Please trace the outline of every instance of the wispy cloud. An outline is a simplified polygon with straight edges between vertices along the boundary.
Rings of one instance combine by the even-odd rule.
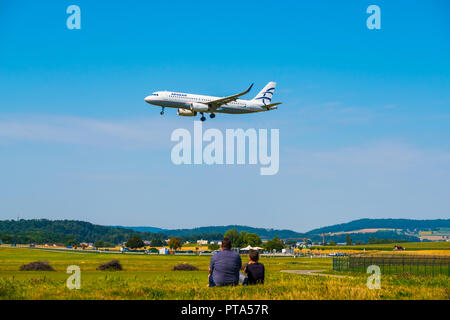
[[[286,157],[286,163],[290,170],[297,173],[314,176],[333,176],[342,174],[349,176],[353,175],[363,177],[360,175],[370,176],[383,175],[387,179],[392,175],[401,175],[406,174],[411,176],[428,175],[450,175],[450,152],[438,149],[422,149],[405,143],[392,141],[381,141],[359,146],[336,149],[337,150],[313,151],[305,150],[294,148],[288,150]]]
[[[307,104],[303,106],[298,111],[300,118],[309,123],[314,123],[318,122],[322,124],[324,123],[347,124],[365,124],[375,119],[377,115],[374,110],[363,106],[358,106],[346,105],[338,101],[328,101],[323,103],[313,104]]]
[[[10,142],[25,141],[43,143],[65,143],[85,145],[123,147],[129,148],[142,147],[150,147],[157,148],[161,146],[166,145],[169,140],[171,127],[176,127],[174,123],[169,121],[162,122],[154,118],[142,118],[118,120],[116,119],[95,119],[82,117],[66,116],[42,115],[4,115],[0,117],[0,142],[6,143]]]

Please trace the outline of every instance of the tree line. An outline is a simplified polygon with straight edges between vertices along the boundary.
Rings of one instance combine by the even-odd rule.
[[[286,245],[276,235],[273,239],[263,243],[260,237],[256,234],[243,231],[239,232],[235,227],[234,229],[227,230],[223,236],[223,238],[228,238],[231,240],[233,247],[240,248],[249,246],[256,247],[261,247],[265,250],[270,251],[281,251]],[[168,246],[170,249],[175,250],[179,249],[183,246],[184,240],[182,237],[170,237],[168,243],[162,241],[154,242],[152,241],[149,245],[153,247]],[[126,241],[126,246],[131,249],[136,249],[144,246],[143,240],[139,236],[135,235]],[[219,249],[219,244],[213,243],[208,245],[208,249],[212,251]]]
[[[25,220],[6,220],[0,221],[0,240],[4,243],[15,243],[28,244],[33,243],[38,244],[53,243],[57,243],[69,245],[82,242],[94,243],[96,241],[101,241],[108,244],[118,244],[124,242],[135,234],[144,239],[163,239],[167,236],[161,234],[146,232],[139,232],[129,229],[96,225],[87,222],[71,220],[57,220],[53,221],[45,219],[39,219]]]

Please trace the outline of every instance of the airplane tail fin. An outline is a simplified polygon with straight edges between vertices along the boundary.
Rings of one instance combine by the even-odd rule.
[[[262,102],[265,105],[269,105],[271,102],[276,85],[276,82],[270,82],[252,99],[254,100]]]

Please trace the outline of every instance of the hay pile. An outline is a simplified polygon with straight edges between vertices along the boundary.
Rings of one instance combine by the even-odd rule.
[[[119,261],[120,260],[112,260],[103,264],[100,264],[97,270],[108,271],[119,271],[123,270],[122,266]]]
[[[36,261],[28,264],[23,265],[20,267],[20,271],[55,271],[52,266],[51,267],[47,261]]]
[[[173,271],[198,271],[199,269],[197,267],[190,264],[185,263],[181,263],[173,267]]]

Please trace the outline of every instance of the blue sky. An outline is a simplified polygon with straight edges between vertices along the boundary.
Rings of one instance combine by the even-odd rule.
[[[1,1],[0,11],[0,219],[25,218],[78,219],[108,225],[144,225],[171,228],[234,224],[273,228],[288,228],[300,231],[359,218],[450,218],[450,21],[448,17],[450,6],[447,1],[277,1],[194,1],[45,1]],[[204,128],[278,128],[280,132],[280,172],[274,176],[259,176],[259,166],[174,166],[170,160],[172,130],[177,128],[193,129],[193,119],[177,117],[172,109],[161,119],[158,109],[145,103],[143,98],[153,91],[168,90],[223,96],[238,93],[254,81],[255,87],[249,95],[255,95],[269,80],[278,82],[273,100],[284,102],[277,111],[244,116],[222,115],[205,122]],[[81,7],[81,30],[68,30],[66,9],[71,3]],[[366,9],[371,3],[381,7],[381,30],[368,30]]]

